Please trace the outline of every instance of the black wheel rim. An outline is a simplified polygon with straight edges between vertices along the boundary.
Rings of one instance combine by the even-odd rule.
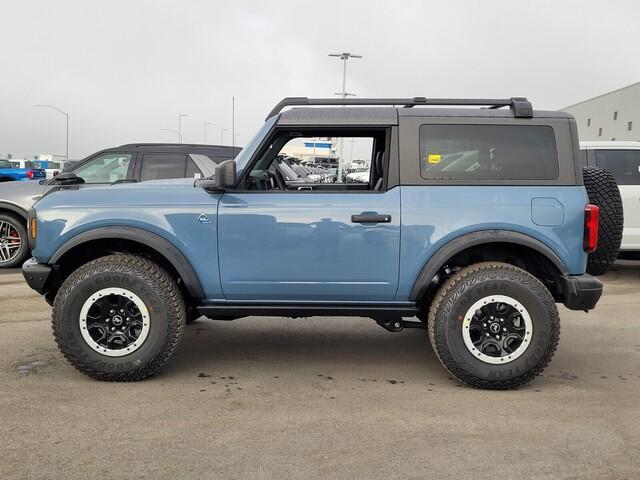
[[[80,325],[83,337],[92,348],[102,354],[110,356],[121,356],[131,353],[141,346],[149,333],[149,317],[147,308],[139,297],[126,289],[108,288],[95,293],[83,305],[80,316]]]
[[[469,351],[476,357],[484,362],[493,364],[506,363],[514,360],[524,353],[530,343],[532,332],[532,323],[528,311],[517,301],[510,297],[502,295],[496,295],[483,298],[477,302],[468,310],[463,322],[463,339]]]

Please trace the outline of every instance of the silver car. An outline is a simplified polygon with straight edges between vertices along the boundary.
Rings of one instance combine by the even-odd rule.
[[[36,201],[50,189],[65,182],[74,183],[83,188],[108,183],[177,178],[205,178],[212,175],[216,164],[235,157],[241,148],[227,146],[176,144],[129,144],[100,151],[74,164],[57,177],[49,180],[9,182],[0,183],[0,268],[19,267],[30,255],[27,239],[28,212]]]

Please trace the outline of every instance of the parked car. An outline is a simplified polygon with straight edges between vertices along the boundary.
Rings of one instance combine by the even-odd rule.
[[[617,219],[616,230],[621,232],[616,239],[620,252],[625,253],[640,251],[640,142],[626,141],[587,141],[580,142],[583,164],[591,168],[599,168],[608,171],[619,187],[619,196],[611,195],[604,196],[603,201],[609,211],[611,217]],[[616,248],[611,254],[613,262],[618,252]]]
[[[362,168],[351,172],[346,175],[345,180],[348,183],[368,183],[370,178],[370,173],[369,168]]]
[[[18,168],[32,168],[43,169],[45,173],[47,179],[51,179],[63,170],[64,161],[42,160],[13,159],[11,158],[11,163]]]
[[[492,389],[511,389],[525,384],[542,372],[556,351],[560,331],[557,301],[574,310],[593,310],[603,290],[600,281],[584,272],[588,253],[595,248],[598,234],[598,208],[589,204],[580,166],[576,124],[571,114],[533,110],[527,99],[486,100],[482,99],[437,100],[420,97],[404,99],[286,99],[275,107],[258,133],[233,161],[220,162],[212,179],[108,185],[91,189],[51,191],[37,203],[30,217],[30,236],[34,257],[22,266],[27,283],[53,305],[53,334],[65,358],[80,371],[98,380],[137,381],[155,373],[171,357],[183,333],[186,320],[200,315],[226,320],[252,315],[311,316],[315,315],[368,316],[391,332],[408,327],[427,327],[431,344],[445,368],[469,386]],[[364,137],[370,142],[371,179],[368,183],[316,183],[290,186],[273,166],[288,142],[301,136]],[[418,108],[427,105],[483,105],[491,109]],[[356,103],[382,106],[376,109],[355,107]],[[317,109],[313,105],[341,105],[345,107]]]
[[[107,183],[183,177],[204,178],[213,174],[215,165],[219,162],[233,158],[240,149],[226,146],[174,144],[129,144],[103,150],[75,163],[53,179],[36,182],[11,182],[0,184],[0,248],[0,264],[0,268],[9,268],[21,265],[30,254],[26,238],[28,212],[36,200],[49,190],[63,183],[75,183],[82,187],[92,187]],[[33,173],[34,178],[44,178],[44,170],[30,169]]]
[[[45,178],[46,174],[44,169],[34,168],[20,168],[9,160],[0,160],[0,182],[22,181],[39,180]]]

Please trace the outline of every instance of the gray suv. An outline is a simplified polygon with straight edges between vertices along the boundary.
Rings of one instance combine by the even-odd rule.
[[[228,146],[182,144],[147,144],[128,144],[100,151],[78,162],[53,179],[27,182],[21,181],[3,183],[0,187],[0,268],[11,268],[20,266],[30,254],[27,239],[27,226],[28,212],[36,201],[50,189],[65,183],[73,183],[85,187],[105,184],[176,178],[205,178],[211,176],[217,163],[234,158],[240,149]]]

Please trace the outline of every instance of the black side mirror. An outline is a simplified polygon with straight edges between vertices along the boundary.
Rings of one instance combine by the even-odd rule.
[[[76,175],[72,172],[62,172],[54,177],[54,184],[59,185],[74,185],[81,184],[85,183],[84,179]]]
[[[235,160],[227,160],[222,162],[215,167],[213,178],[199,181],[196,181],[196,184],[210,193],[219,193],[234,188],[237,180],[236,165]]]

